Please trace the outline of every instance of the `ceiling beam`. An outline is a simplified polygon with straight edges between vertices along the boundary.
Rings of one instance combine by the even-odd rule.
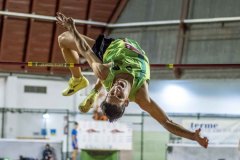
[[[0,55],[2,52],[1,53],[2,50],[2,43],[3,39],[2,41],[2,36],[4,24],[5,16],[3,15],[1,15],[0,20],[1,18],[0,31]],[[3,0],[2,5],[2,10],[6,10],[6,0]]]
[[[31,27],[34,20],[29,18],[27,21],[27,24],[25,38],[24,46],[23,50],[22,61],[25,62],[27,61],[27,56],[29,48],[29,42],[31,42]],[[29,13],[32,13],[33,11],[34,5],[35,7],[35,2],[34,0],[30,0],[29,7]],[[25,67],[23,66],[20,68],[24,69]]]
[[[57,40],[57,27],[56,23],[53,23],[52,30],[51,40],[50,44],[51,42],[49,52],[48,56],[49,55],[48,60],[49,64],[51,61],[52,63],[53,57],[54,44],[59,44],[54,42],[58,41]],[[61,2],[61,0],[56,0],[56,4],[55,6],[56,6],[55,8],[55,12],[56,14],[59,10]],[[52,71],[50,67],[47,68],[48,71]]]
[[[87,20],[87,21],[91,19],[92,14],[90,13],[92,13],[91,9],[92,5],[92,0],[88,0],[88,2],[87,7],[85,20]],[[89,28],[92,26],[87,24],[85,25],[84,26],[83,35],[89,36],[88,35],[88,28]]]
[[[182,58],[184,50],[186,38],[187,27],[185,23],[182,21],[188,17],[189,8],[190,0],[182,0],[182,5],[181,9],[180,22],[178,31],[177,42],[176,52],[175,59],[175,63],[177,64],[181,64],[182,60]],[[176,78],[180,78],[181,74],[181,70],[178,68],[174,68],[174,74]]]

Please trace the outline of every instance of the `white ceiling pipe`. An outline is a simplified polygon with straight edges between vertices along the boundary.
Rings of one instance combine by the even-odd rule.
[[[186,19],[182,21],[186,24],[190,24],[205,23],[209,23],[224,22],[235,22],[240,21],[240,17],[224,17],[220,18],[213,18],[197,19]]]
[[[55,17],[49,16],[40,15],[30,14],[24,13],[12,12],[4,11],[0,11],[0,15],[8,16],[13,17],[28,18],[37,19],[49,21],[55,21],[56,19]]]
[[[29,18],[41,20],[50,21],[56,21],[56,18],[53,16],[46,16],[42,15],[30,14],[24,13],[12,12],[4,11],[0,11],[0,15],[2,15],[12,17],[28,18]],[[107,25],[107,24],[102,22],[90,21],[82,20],[74,19],[75,23],[78,24],[85,24],[89,25],[102,26],[106,27]]]
[[[181,23],[181,21],[179,20],[174,20],[156,21],[136,22],[128,23],[124,23],[110,24],[112,23],[106,24],[108,23],[94,21],[74,19],[75,23],[78,24],[85,24],[89,25],[100,26],[110,28],[118,28],[137,27],[155,26],[172,25],[177,25]],[[194,19],[186,19],[182,21],[183,23],[188,24],[197,24],[208,23],[227,22],[235,22],[240,21],[240,17],[223,17],[221,18],[214,18]],[[48,16],[32,14],[23,13],[13,12],[4,11],[0,11],[0,15],[15,17],[25,18],[29,18],[42,20],[49,21],[56,21],[56,18],[53,16]]]
[[[151,26],[169,25],[176,25],[180,23],[180,20],[167,20],[165,21],[152,21],[140,22],[126,23],[110,24],[107,25],[108,28],[115,28],[130,27],[136,27]]]

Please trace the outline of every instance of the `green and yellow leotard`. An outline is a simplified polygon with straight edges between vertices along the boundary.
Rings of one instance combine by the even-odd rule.
[[[142,50],[137,42],[133,40],[129,39],[125,38],[127,39],[117,39],[112,42],[111,43],[108,47],[103,56],[103,63],[108,63],[112,62],[112,66],[110,67],[110,71],[106,79],[102,81],[102,83],[108,92],[111,89],[114,79],[117,74],[124,73],[128,73],[132,75],[134,79],[133,80],[132,88],[130,92],[129,99],[132,101],[136,100],[135,99],[135,95],[138,90],[143,84],[144,82],[149,80],[150,78],[150,70],[149,61],[143,50]]]

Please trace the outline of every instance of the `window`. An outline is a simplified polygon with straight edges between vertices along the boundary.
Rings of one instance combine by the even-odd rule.
[[[27,93],[35,93],[46,94],[47,92],[47,87],[43,86],[24,86],[24,92]]]

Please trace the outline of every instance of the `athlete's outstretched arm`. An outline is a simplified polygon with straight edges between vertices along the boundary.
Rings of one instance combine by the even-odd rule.
[[[169,119],[165,112],[161,109],[159,105],[154,102],[148,95],[148,87],[146,82],[143,87],[139,90],[136,96],[136,102],[141,108],[147,112],[155,119],[165,128],[170,132],[178,136],[179,136],[192,140],[196,141],[202,146],[206,148],[207,148],[208,144],[208,139],[205,137],[201,137],[200,134],[200,129],[199,129],[194,132],[192,132],[175,123]]]

